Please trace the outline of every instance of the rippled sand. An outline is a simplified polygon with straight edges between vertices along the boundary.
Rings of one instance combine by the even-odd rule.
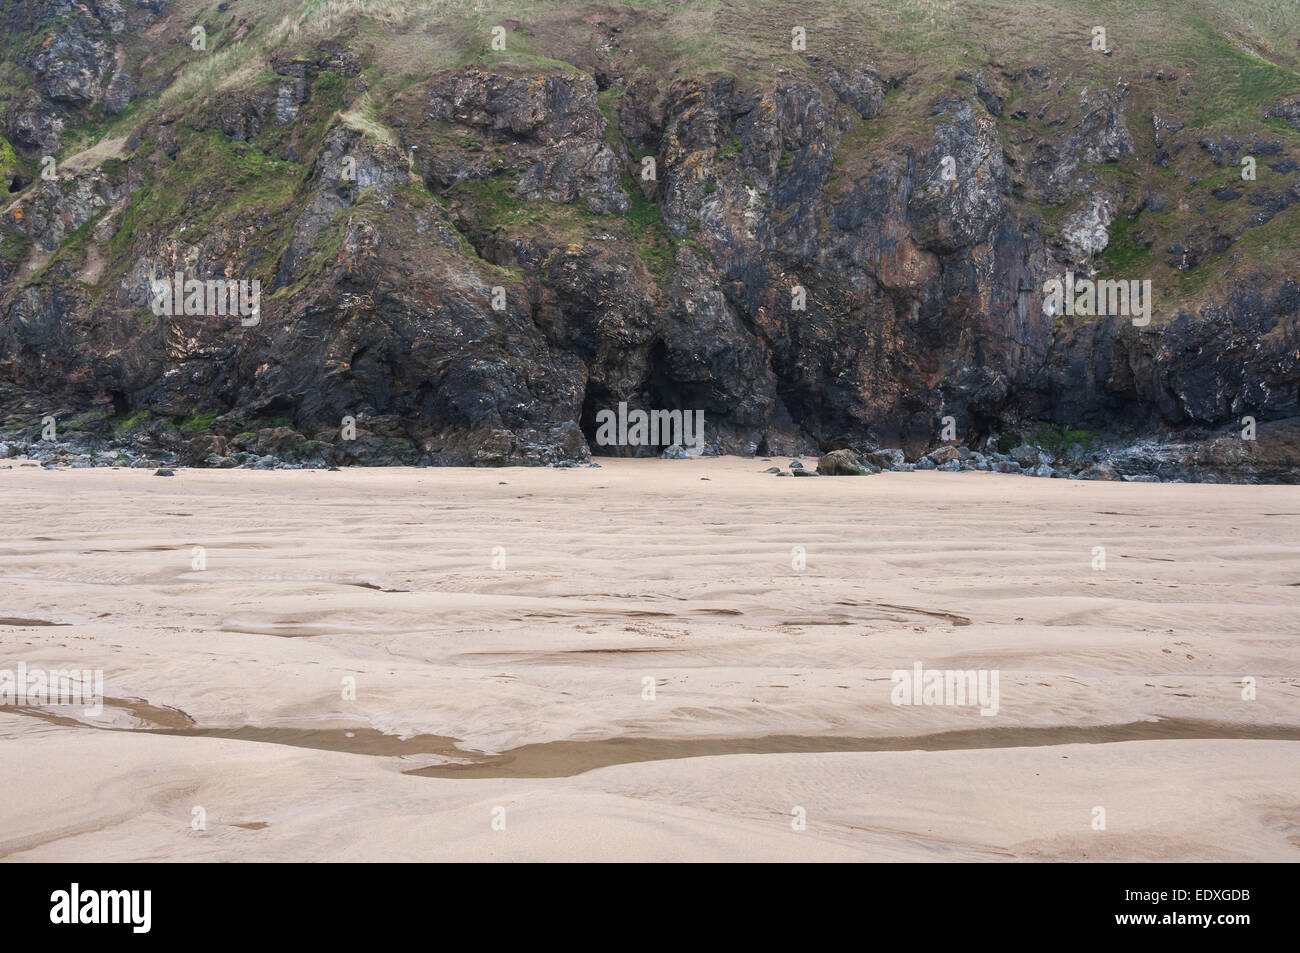
[[[1300,488],[1094,483],[983,474],[924,473],[799,480],[759,473],[768,462],[733,459],[608,461],[598,470],[177,471],[171,479],[136,470],[0,470],[8,518],[0,546],[0,667],[103,669],[105,711],[38,705],[0,707],[0,855],[10,860],[195,859],[762,859],[997,860],[1300,859]],[[976,706],[895,706],[891,672],[922,667],[998,673],[998,714],[984,717]]]

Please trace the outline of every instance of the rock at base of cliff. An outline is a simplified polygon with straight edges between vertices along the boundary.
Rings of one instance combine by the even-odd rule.
[[[880,471],[875,467],[867,466],[861,463],[853,451],[846,449],[840,449],[821,456],[818,463],[817,472],[822,475],[829,476],[852,475],[870,475]]]

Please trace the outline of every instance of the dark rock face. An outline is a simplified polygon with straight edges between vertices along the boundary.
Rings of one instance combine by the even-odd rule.
[[[1053,137],[1035,142],[1025,186],[1034,200],[1061,203],[1095,186],[1098,180],[1096,164],[1115,161],[1136,151],[1127,126],[1124,108],[1125,86],[1119,84],[1113,91],[1085,90],[1074,107],[1064,101],[1044,107],[1042,119],[1057,128]]]
[[[602,140],[605,122],[597,107],[596,82],[586,77],[561,76],[511,78],[473,70],[447,76],[430,90],[428,118],[435,123],[453,123],[475,133],[474,153],[491,143],[509,142],[503,164],[484,165],[481,155],[468,160],[464,151],[423,150],[421,171],[431,185],[442,189],[466,178],[481,178],[503,172],[503,166],[520,172],[513,192],[520,197],[566,203],[581,199],[594,213],[627,213],[628,197],[620,190],[616,156]]]
[[[864,120],[874,118],[879,112],[883,104],[888,87],[875,72],[868,68],[863,67],[842,69],[836,64],[830,63],[823,68],[823,76],[840,101],[849,106]]]
[[[129,32],[153,21],[159,12],[142,3],[125,6],[118,0],[74,3],[63,0],[36,0],[8,5],[2,16],[6,34],[32,33],[37,40],[23,61],[32,78],[34,95],[12,102],[0,114],[0,130],[17,148],[54,156],[62,145],[62,130],[66,120],[60,109],[100,106],[110,115],[122,112],[139,93],[122,43]]]
[[[1043,312],[1043,283],[1070,270],[1092,274],[1116,240],[1118,224],[1175,202],[1108,172],[1140,148],[1129,130],[1127,85],[1073,87],[1045,66],[960,72],[949,89],[907,92],[922,122],[882,148],[869,135],[908,78],[826,55],[803,77],[639,76],[610,101],[593,75],[547,67],[540,73],[477,66],[435,71],[380,108],[365,98],[367,79],[354,50],[323,44],[309,57],[271,57],[261,79],[190,113],[164,111],[108,161],[29,186],[0,229],[23,253],[0,264],[0,420],[25,434],[45,415],[103,414],[85,433],[200,466],[254,465],[263,460],[310,463],[559,464],[589,461],[599,411],[616,406],[703,411],[707,453],[822,454],[824,473],[896,468],[1048,467],[1035,446],[1006,461],[972,460],[940,433],[946,419],[968,445],[1031,421],[1148,433],[1300,417],[1300,285],[1267,269],[1223,295],[1174,303],[1148,327],[1120,315],[1069,319]],[[65,124],[86,107],[125,110],[139,90],[115,38],[154,21],[163,5],[101,2],[76,7],[26,63],[35,92],[6,106],[5,134],[29,159],[59,146]],[[259,279],[263,301],[257,323],[206,315],[153,316],[150,283],[179,272],[187,279]],[[1148,116],[1160,168],[1194,155],[1228,169],[1247,151],[1289,162],[1280,143],[1194,135],[1181,116]],[[1132,254],[1168,255],[1185,272],[1231,251],[1245,230],[1208,222],[1153,250],[1131,229]],[[1254,228],[1294,211],[1300,185],[1282,181],[1258,190],[1217,187],[1206,199],[1252,210]],[[207,148],[225,164],[208,178],[196,156]],[[660,455],[668,443],[599,450]],[[1064,209],[1051,228],[1039,205]],[[122,427],[147,410],[148,425]]]
[[[37,78],[40,91],[55,102],[90,103],[100,98],[112,61],[108,45],[101,39],[77,25],[55,34],[54,42],[35,53],[28,64]]]
[[[1278,118],[1284,120],[1297,129],[1300,129],[1300,96],[1293,96],[1279,102],[1264,113],[1265,118]]]

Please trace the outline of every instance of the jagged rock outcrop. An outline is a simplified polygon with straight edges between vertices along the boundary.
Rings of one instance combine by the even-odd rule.
[[[132,3],[124,7],[120,0],[91,0],[83,3],[70,0],[31,0],[7,5],[0,18],[6,37],[12,37],[10,51],[18,53],[31,78],[32,89],[18,96],[0,98],[0,132],[19,149],[33,155],[54,156],[61,147],[64,128],[69,118],[82,118],[92,106],[112,116],[122,112],[140,92],[125,46],[132,30],[141,30],[156,19],[165,4]]]
[[[461,139],[457,148],[427,148],[417,157],[422,173],[434,188],[445,188],[461,180],[483,178],[509,169],[519,174],[512,191],[520,197],[566,203],[581,199],[595,213],[625,213],[628,209],[628,197],[620,190],[615,155],[602,140],[605,122],[597,107],[596,84],[591,78],[562,75],[514,77],[469,70],[446,76],[431,86],[428,107],[428,122],[458,126],[471,134],[469,140]],[[503,144],[503,157],[485,163],[483,154],[494,144]]]

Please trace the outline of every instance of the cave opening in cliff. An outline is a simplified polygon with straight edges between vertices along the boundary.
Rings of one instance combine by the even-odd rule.
[[[970,418],[969,429],[964,443],[973,448],[978,446],[993,433],[1000,433],[1003,427],[1000,417],[996,414],[989,414],[968,407]]]
[[[656,456],[674,443],[693,443],[696,436],[702,440],[702,413],[691,415],[695,411],[702,411],[703,404],[690,402],[689,397],[672,377],[666,347],[662,342],[655,342],[647,356],[645,375],[636,393],[620,395],[603,382],[589,381],[584,397],[579,423],[593,455],[625,457]],[[639,416],[648,423],[644,431],[638,432],[635,425]],[[609,426],[602,440],[602,422]],[[612,433],[618,435],[612,442],[607,438]]]
[[[19,192],[31,183],[31,179],[19,173],[15,173],[9,185],[8,190],[11,194]]]
[[[603,411],[616,408],[620,399],[610,388],[599,382],[589,380],[585,392],[579,422],[581,429],[593,456],[629,456],[628,448],[616,446],[601,446],[597,440],[598,423],[597,416]]]
[[[255,410],[257,417],[269,420],[275,425],[287,425],[292,424],[296,416],[296,409],[292,400],[284,395],[277,395]]]
[[[687,409],[680,401],[679,389],[671,377],[666,345],[661,341],[656,341],[651,348],[649,356],[649,371],[644,388],[647,395],[649,407],[657,409],[674,409],[683,410]]]

